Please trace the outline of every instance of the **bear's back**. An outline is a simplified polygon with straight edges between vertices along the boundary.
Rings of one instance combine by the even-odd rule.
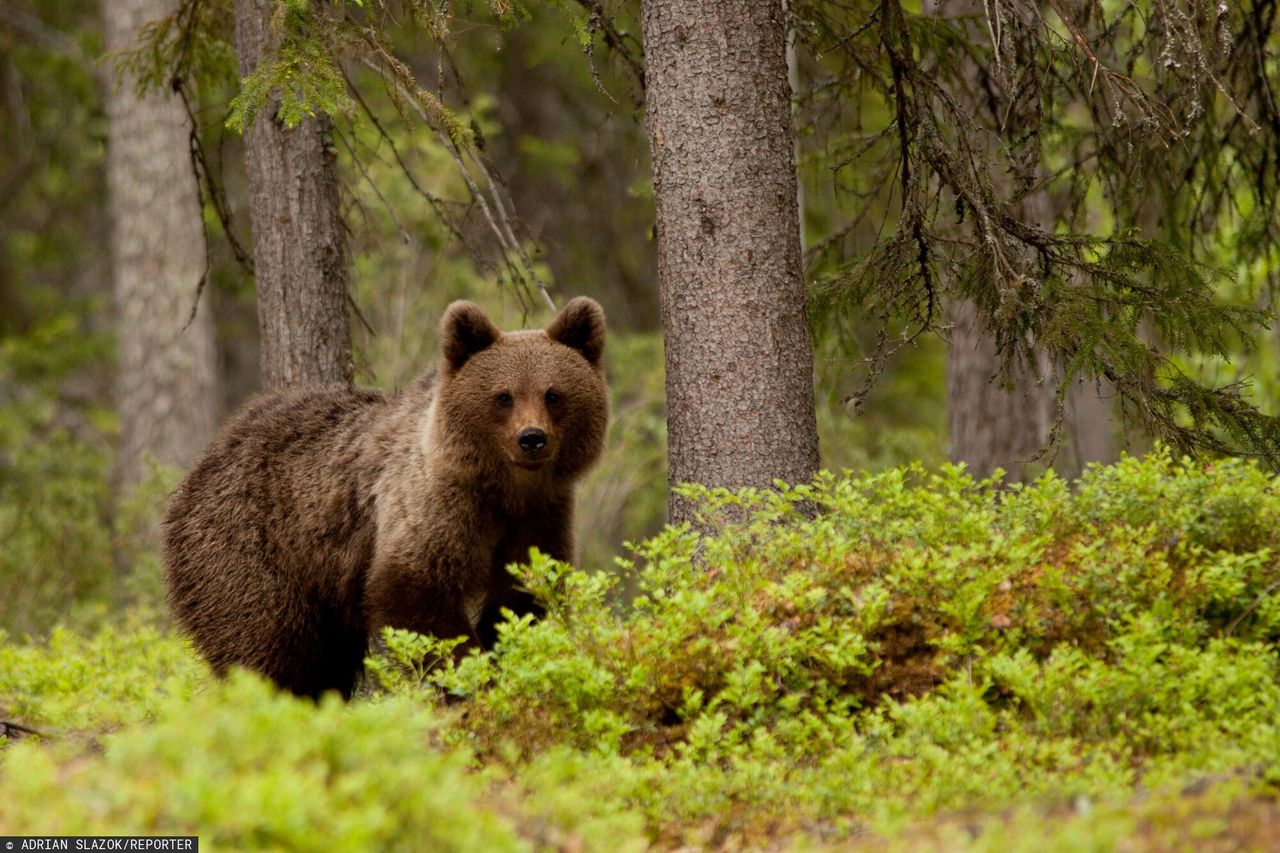
[[[268,515],[254,520],[264,524],[304,522],[326,508],[324,498],[331,498],[333,489],[357,473],[353,464],[364,453],[368,433],[388,407],[388,396],[379,391],[327,386],[259,395],[229,420],[175,492],[166,517],[166,525],[182,527],[228,511],[240,509],[248,502],[260,506]]]

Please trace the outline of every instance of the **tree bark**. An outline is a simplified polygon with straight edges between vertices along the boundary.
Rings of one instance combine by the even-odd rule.
[[[1112,463],[1119,457],[1121,439],[1118,428],[1118,420],[1111,401],[1115,394],[1114,390],[1106,380],[1099,382],[1077,380],[1076,384],[1067,392],[1063,447],[1054,468],[1066,476],[1077,477],[1089,463]]]
[[[117,475],[124,487],[135,485],[143,475],[142,455],[149,454],[163,464],[186,466],[210,440],[218,415],[217,364],[214,328],[207,295],[200,298],[194,318],[190,318],[205,267],[202,214],[196,181],[189,159],[189,123],[181,102],[169,92],[152,92],[141,98],[137,93],[134,78],[109,76],[107,102],[109,142],[107,168],[112,248],[112,274],[118,326],[118,359],[116,393],[121,432]],[[121,51],[133,48],[142,25],[172,12],[177,3],[169,0],[105,0],[102,7],[106,50]]]
[[[337,164],[330,119],[323,116],[308,119],[289,130],[277,119],[278,99],[272,98],[259,113],[245,135],[246,168],[250,191],[250,214],[259,317],[262,385],[267,388],[326,383],[351,383],[353,369],[348,308],[349,276],[345,238],[340,215]],[[249,74],[278,43],[279,35],[271,30],[272,0],[236,0],[236,50],[242,77]]]
[[[653,161],[662,321],[664,325],[670,483],[693,482],[722,487],[770,486],[776,478],[791,482],[808,481],[819,465],[813,389],[813,352],[806,319],[789,86],[785,53],[786,27],[781,0],[644,0],[642,8],[646,63],[646,120]],[[667,506],[673,523],[689,519],[691,509],[672,495]]]

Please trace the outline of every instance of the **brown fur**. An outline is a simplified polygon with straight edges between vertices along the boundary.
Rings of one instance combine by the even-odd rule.
[[[334,386],[258,396],[230,421],[174,493],[163,524],[171,607],[200,650],[219,674],[236,664],[259,670],[296,693],[315,696],[332,688],[349,697],[360,673],[369,635],[387,625],[443,637],[466,636],[469,646],[492,644],[500,608],[537,613],[536,602],[515,587],[505,565],[526,559],[531,545],[559,559],[572,560],[573,485],[601,453],[609,406],[601,361],[605,333],[603,311],[589,298],[572,300],[545,331],[502,333],[470,302],[453,303],[441,319],[442,365],[399,395]],[[518,443],[522,429],[544,429],[547,446],[540,452],[524,452]]]

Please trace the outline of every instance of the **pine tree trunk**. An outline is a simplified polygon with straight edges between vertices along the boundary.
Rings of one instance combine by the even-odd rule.
[[[142,455],[149,454],[163,464],[186,466],[210,440],[218,415],[217,368],[214,328],[207,297],[202,297],[193,320],[191,314],[205,266],[202,213],[189,155],[189,120],[178,98],[165,90],[138,97],[133,78],[109,76],[106,102],[109,132],[107,167],[112,248],[112,273],[118,325],[118,363],[116,397],[121,431],[118,477],[125,488],[137,483],[143,474]],[[172,11],[177,0],[105,0],[102,7],[107,51],[122,51],[134,47],[141,26]]]
[[[813,356],[805,308],[789,86],[785,53],[786,29],[781,0],[644,0],[642,4],[646,65],[646,110],[654,173],[662,320],[664,324],[671,483],[692,482],[724,487],[769,486],[775,480],[807,481],[819,465],[812,378]],[[672,496],[668,512],[673,523],[688,519],[690,509]]]
[[[1054,425],[1056,400],[1061,371],[1042,355],[1030,364],[1017,364],[1008,375],[1001,373],[1002,364],[990,334],[980,325],[974,305],[961,300],[948,306],[949,319],[953,325],[947,367],[947,396],[950,430],[950,459],[965,462],[974,477],[988,477],[997,467],[1006,470],[1005,482],[1026,482],[1052,464],[1059,474],[1073,478],[1093,458],[1108,461],[1114,454],[1109,408],[1093,388],[1079,385],[1068,390],[1061,440],[1055,457],[1043,455]],[[998,114],[986,116],[991,123],[1024,129],[1034,122],[1035,114],[1022,116],[1019,110],[1039,110],[1039,102],[1009,104],[998,75],[990,76],[991,70],[971,66],[967,72],[972,110]],[[1046,185],[1027,193],[1017,204],[1019,218],[1053,231],[1056,205]],[[924,0],[921,10],[928,14],[971,16],[981,21],[986,13],[984,4],[971,0]],[[1042,25],[1032,6],[1018,6],[1010,20],[1023,28]],[[992,175],[993,184],[1009,183],[1005,173]],[[1019,73],[1040,73],[1029,65]]]
[[[340,217],[338,175],[331,123],[326,117],[309,118],[290,130],[275,118],[279,102],[274,99],[262,108],[245,136],[246,167],[250,191],[250,212],[259,315],[262,383],[266,388],[325,383],[350,383],[353,370],[348,305],[349,276],[344,233]],[[241,76],[247,76],[278,41],[279,35],[271,30],[272,0],[235,0],[236,46]]]
[[[947,390],[951,445],[949,455],[953,461],[964,461],[974,477],[987,477],[998,467],[1007,471],[1005,482],[1023,482],[1034,477],[1036,467],[1031,462],[1045,446],[1053,420],[1056,383],[1051,366],[1046,359],[1016,368],[1011,382],[1000,375],[1001,363],[990,335],[980,326],[974,306],[966,301],[950,305],[949,318],[952,325],[947,365]]]
[[[1109,463],[1119,456],[1115,420],[1106,392],[1094,383],[1078,382],[1067,391],[1060,441],[1054,457],[1039,458],[1049,438],[1055,415],[1055,396],[1061,373],[1044,358],[1032,366],[1018,366],[1011,384],[1000,375],[1001,363],[989,334],[979,326],[973,306],[967,302],[952,304],[948,316],[953,325],[947,363],[948,405],[951,442],[949,456],[954,461],[963,461],[975,477],[987,477],[997,467],[1006,470],[1005,482],[1026,482],[1051,465],[1057,473],[1073,479],[1091,462]]]
[[[1115,393],[1110,383],[1080,380],[1067,392],[1063,447],[1054,468],[1066,476],[1077,477],[1088,464],[1096,462],[1106,464],[1115,461],[1119,456],[1121,440],[1118,430],[1118,421],[1112,403]]]

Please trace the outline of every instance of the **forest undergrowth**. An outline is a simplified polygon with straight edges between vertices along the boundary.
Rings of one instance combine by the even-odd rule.
[[[517,573],[549,606],[545,620],[507,623],[496,650],[453,662],[449,643],[389,631],[356,701],[313,703],[282,695],[248,672],[218,682],[154,608],[99,620],[101,627],[0,640],[0,717],[41,732],[0,744],[0,833],[197,833],[206,849],[466,850],[708,848],[1063,850],[1265,849],[1280,832],[1280,491],[1274,478],[1246,461],[1194,462],[1159,451],[1089,470],[1075,485],[1049,475],[1026,487],[974,481],[959,467],[906,466],[875,475],[830,475],[777,492],[688,490],[702,508],[699,527],[670,528],[636,545],[618,566],[574,569],[536,554]]]

